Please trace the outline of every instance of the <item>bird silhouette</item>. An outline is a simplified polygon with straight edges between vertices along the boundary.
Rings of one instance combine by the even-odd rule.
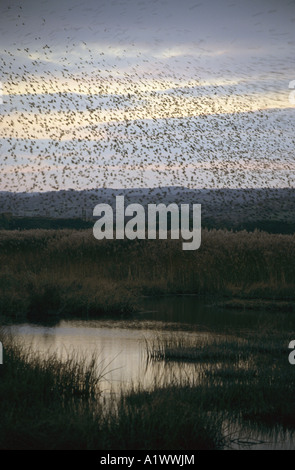
[[[294,147],[293,126],[294,108],[289,106],[284,87],[285,76],[274,77],[269,65],[276,58],[254,56],[252,62],[244,67],[235,63],[229,55],[220,70],[210,67],[210,52],[200,40],[194,51],[180,56],[172,48],[159,54],[157,48],[154,54],[139,49],[130,34],[130,29],[119,26],[114,34],[119,40],[106,46],[95,42],[96,35],[109,34],[106,26],[98,21],[96,33],[94,23],[89,26],[92,36],[86,36],[84,22],[68,25],[65,19],[62,23],[67,31],[64,44],[59,47],[55,40],[50,11],[44,10],[35,29],[23,43],[16,42],[5,48],[0,63],[4,97],[1,108],[2,160],[0,187],[2,191],[44,192],[73,188],[77,190],[96,188],[149,188],[153,187],[212,188],[294,187]],[[26,37],[28,17],[26,7],[17,7],[15,3],[1,12],[21,37]],[[196,15],[202,4],[190,4],[190,15]],[[95,20],[99,18],[100,7],[93,11]],[[276,39],[276,28],[269,32]],[[268,15],[276,15],[276,10],[269,10]],[[140,25],[142,20],[140,15],[135,26]],[[68,7],[69,15],[75,9]],[[261,69],[260,77],[254,75]],[[274,90],[273,83],[280,88]]]

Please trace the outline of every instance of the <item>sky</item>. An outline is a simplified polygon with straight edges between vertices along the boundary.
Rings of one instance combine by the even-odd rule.
[[[176,186],[197,188],[295,187],[294,133],[294,101],[291,82],[295,79],[295,1],[253,0],[162,0],[116,0],[112,1],[36,0],[0,0],[0,99],[0,191],[28,192],[70,189]]]

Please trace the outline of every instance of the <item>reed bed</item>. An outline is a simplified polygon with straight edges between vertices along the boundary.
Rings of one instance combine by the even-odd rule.
[[[146,340],[146,350],[149,361],[163,361],[168,364],[176,361],[182,363],[196,363],[196,378],[190,387],[180,387],[205,409],[215,410],[231,421],[239,422],[241,426],[250,423],[252,427],[267,427],[271,429],[281,426],[295,432],[295,405],[292,397],[295,384],[295,377],[288,361],[289,352],[288,347],[292,332],[286,332],[282,325],[281,329],[256,332],[252,331],[246,332],[238,336],[232,334],[218,336],[211,334],[199,336],[195,334],[159,334],[150,340]]]
[[[232,442],[224,430],[229,422],[273,429],[279,425],[293,432],[295,428],[295,407],[293,398],[295,379],[288,361],[288,343],[294,331],[282,332],[283,316],[272,328],[238,336],[222,335],[218,337],[190,335],[158,336],[146,345],[149,360],[171,362],[176,361],[197,363],[203,372],[193,384],[181,382],[147,391],[135,388],[129,392],[125,391],[107,407],[100,386],[101,375],[97,374],[97,358],[82,363],[72,355],[63,363],[55,356],[34,355],[13,340],[0,336],[5,348],[4,366],[1,370],[0,395],[0,449],[160,449],[183,450],[224,448]],[[251,301],[251,309],[263,302],[282,306],[283,311],[295,302],[295,235],[268,234],[261,232],[232,232],[224,230],[203,230],[201,248],[194,252],[182,252],[181,241],[145,240],[97,241],[90,230],[34,230],[30,231],[0,231],[0,314],[16,318],[32,318],[74,315],[86,317],[110,315],[130,315],[137,311],[139,297],[143,295],[188,294],[216,297],[225,305],[239,302],[242,308]]]
[[[91,230],[54,230],[0,231],[0,314],[19,316],[48,314],[98,316],[111,314],[120,315],[131,314],[138,309],[137,299],[142,295],[187,294],[218,296],[224,300],[225,307],[260,308],[263,302],[269,307],[281,304],[282,309],[293,308],[295,296],[295,235],[283,235],[260,232],[232,232],[224,230],[211,230],[203,229],[201,248],[195,251],[183,251],[180,240],[95,240]]]
[[[258,357],[262,355],[273,355],[275,358],[278,355],[286,355],[286,340],[285,336],[279,334],[271,337],[259,335],[252,333],[245,337],[242,336],[238,337],[231,335],[205,334],[199,335],[196,333],[190,333],[176,332],[167,334],[160,333],[152,338],[154,339],[145,340],[147,358],[150,360],[193,362],[232,362],[249,361],[253,356]]]
[[[142,401],[139,391],[122,392],[119,396],[104,397],[100,388],[101,380],[109,371],[103,367],[97,375],[97,358],[93,357],[87,364],[71,354],[66,361],[49,354],[33,353],[13,338],[8,338],[0,332],[0,338],[5,347],[5,360],[1,370],[0,395],[0,450],[48,450],[65,449],[78,450],[141,450],[172,450],[213,449],[222,448],[227,439],[222,432],[222,422],[219,416],[210,416],[205,409],[196,407],[192,410],[187,400],[179,401],[175,408],[173,393],[169,400],[159,399],[159,390],[154,389],[154,400],[151,395],[148,401]],[[137,394],[139,400],[133,400]]]

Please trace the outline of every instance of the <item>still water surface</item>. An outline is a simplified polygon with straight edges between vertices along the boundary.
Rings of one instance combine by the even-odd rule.
[[[146,347],[146,340],[152,339],[159,334],[163,335],[178,332],[196,337],[211,334],[220,335],[245,329],[254,328],[257,323],[257,315],[222,311],[215,308],[212,304],[201,301],[194,296],[180,297],[147,298],[142,301],[141,313],[131,319],[101,319],[97,320],[81,319],[67,319],[52,323],[28,323],[14,324],[7,326],[10,331],[35,350],[43,352],[48,351],[55,352],[65,357],[73,351],[87,358],[94,353],[98,355],[100,366],[106,373],[104,387],[115,389],[140,383],[145,387],[153,386],[155,380],[164,381],[180,376],[194,378],[196,364],[165,364],[161,362],[155,363],[147,360]]]
[[[73,351],[87,360],[94,353],[98,355],[99,360],[98,373],[104,374],[101,386],[105,394],[110,393],[119,393],[120,389],[140,384],[142,388],[148,389],[156,384],[167,384],[174,380],[182,379],[195,381],[200,373],[198,364],[182,363],[169,363],[148,361],[146,350],[146,340],[152,339],[159,334],[164,335],[179,332],[188,335],[196,336],[237,334],[244,330],[254,330],[264,323],[267,313],[248,312],[219,310],[212,302],[200,300],[193,296],[178,296],[180,297],[148,298],[142,300],[141,312],[131,319],[105,319],[93,320],[69,319],[48,323],[14,323],[6,326],[7,330],[11,332],[22,340],[29,347],[40,352],[53,352],[65,359]],[[254,439],[269,441],[268,444],[255,444],[254,448],[295,448],[293,440],[278,430],[273,437],[258,435]]]

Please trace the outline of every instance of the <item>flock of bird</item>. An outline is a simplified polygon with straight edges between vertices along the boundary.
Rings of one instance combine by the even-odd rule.
[[[288,89],[275,93],[271,75],[251,84],[251,70],[246,68],[235,77],[230,75],[230,70],[220,70],[207,81],[201,51],[180,61],[177,57],[169,59],[147,57],[138,50],[136,60],[128,64],[128,50],[123,50],[111,60],[107,50],[97,50],[83,40],[78,44],[68,37],[62,54],[57,60],[54,45],[43,42],[40,36],[35,38],[40,46],[16,44],[11,50],[5,49],[0,61],[0,76],[3,82],[3,102],[0,106],[2,156],[1,160],[0,189],[4,191],[21,191],[32,192],[68,189],[156,187],[161,186],[180,186],[188,188],[294,187],[294,121],[293,108],[286,106]],[[18,21],[22,20],[20,7]]]

